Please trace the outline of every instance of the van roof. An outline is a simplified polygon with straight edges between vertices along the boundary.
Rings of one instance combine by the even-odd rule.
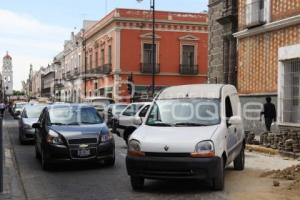
[[[191,84],[193,85],[188,85],[172,86],[165,89],[161,92],[157,98],[158,100],[163,99],[167,99],[186,98],[220,98],[221,90],[223,86],[226,86],[223,84]]]

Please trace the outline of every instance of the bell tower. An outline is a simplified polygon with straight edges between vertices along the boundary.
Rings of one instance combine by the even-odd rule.
[[[3,88],[5,91],[5,95],[12,95],[13,93],[13,77],[12,62],[12,58],[7,51],[6,54],[3,58],[2,74]]]

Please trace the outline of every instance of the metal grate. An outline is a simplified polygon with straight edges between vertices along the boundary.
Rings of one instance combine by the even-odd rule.
[[[285,61],[284,64],[284,72],[283,79],[284,77],[283,85],[281,86],[283,90],[283,96],[281,100],[283,101],[283,122],[292,123],[299,123],[300,121],[300,59],[292,59],[294,60]]]

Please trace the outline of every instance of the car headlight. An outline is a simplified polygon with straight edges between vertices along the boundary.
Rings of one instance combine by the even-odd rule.
[[[192,153],[191,154],[192,157],[214,157],[215,155],[214,145],[212,141],[202,141],[198,143],[195,148],[195,151]]]
[[[139,141],[135,140],[130,140],[128,144],[128,155],[131,156],[140,157],[145,156],[145,153],[141,151],[141,149]]]
[[[107,142],[113,139],[113,134],[110,132],[106,134],[101,135],[103,134],[100,135],[100,141],[103,142]]]
[[[49,130],[49,132],[47,136],[47,141],[49,144],[62,145],[64,144],[64,142],[62,138],[62,136],[61,136],[57,133],[52,130]]]

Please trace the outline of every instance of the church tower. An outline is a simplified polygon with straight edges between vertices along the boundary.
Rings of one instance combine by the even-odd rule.
[[[2,84],[5,91],[5,95],[13,95],[13,77],[12,62],[12,58],[7,52],[5,56],[3,58],[2,75]]]

